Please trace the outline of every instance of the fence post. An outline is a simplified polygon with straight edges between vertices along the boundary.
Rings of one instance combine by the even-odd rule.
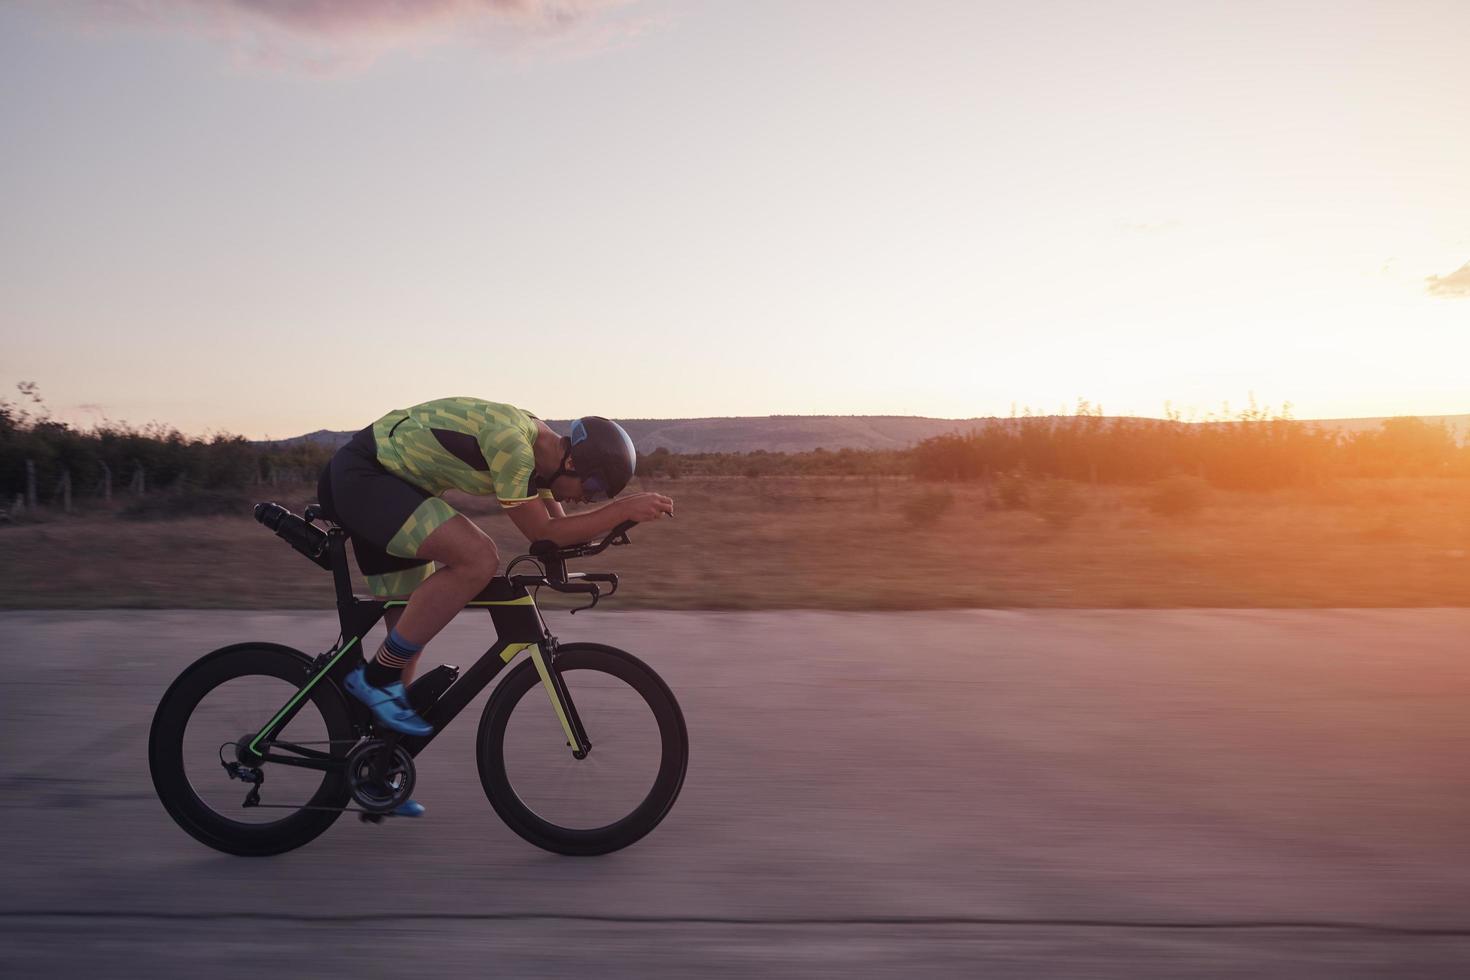
[[[100,463],[103,475],[102,484],[102,494],[104,501],[110,503],[112,495],[112,477],[111,470],[105,462]]]
[[[144,495],[145,491],[145,476],[142,464],[137,462],[131,482],[130,489],[135,496],[140,497]]]
[[[37,505],[37,500],[35,466],[32,460],[26,460],[26,509],[32,511],[36,509]]]
[[[71,477],[69,468],[64,468],[58,486],[62,498],[63,506],[63,512],[68,515],[72,513],[71,500],[72,492]]]

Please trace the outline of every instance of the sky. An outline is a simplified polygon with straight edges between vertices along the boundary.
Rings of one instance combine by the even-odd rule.
[[[1470,413],[1470,4],[1455,0],[1221,2],[666,0],[0,0],[0,398],[34,381],[54,416],[76,425],[159,422],[192,434],[227,432],[260,438],[359,428],[390,409],[453,394],[510,402],[542,416],[687,417],[787,414],[885,414],[963,417],[1071,410],[1081,398],[1111,414],[1199,415],[1256,404],[1303,418]]]

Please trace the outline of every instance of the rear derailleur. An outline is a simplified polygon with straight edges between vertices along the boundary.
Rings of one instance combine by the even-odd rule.
[[[264,780],[264,773],[261,769],[244,765],[238,762],[221,762],[231,779],[237,779],[252,785],[241,807],[248,808],[258,806],[260,801],[260,788]]]

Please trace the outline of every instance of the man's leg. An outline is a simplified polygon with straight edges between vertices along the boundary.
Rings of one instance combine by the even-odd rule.
[[[498,568],[498,554],[493,540],[464,516],[457,514],[429,534],[418,547],[415,558],[436,562],[438,569],[413,590],[406,607],[390,610],[384,617],[390,634],[374,659],[371,681],[376,688],[400,679],[405,685],[411,680],[422,648],[476,595],[486,587]]]
[[[390,633],[395,629],[403,611],[403,607],[395,607],[385,611],[383,619],[386,628]],[[418,660],[416,659],[404,668],[402,680],[406,687],[411,683]],[[393,598],[408,599],[412,596],[399,596]]]

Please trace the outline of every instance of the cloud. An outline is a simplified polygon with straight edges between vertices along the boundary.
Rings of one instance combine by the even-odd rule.
[[[124,26],[201,36],[228,47],[238,59],[253,65],[325,73],[365,67],[381,55],[394,50],[467,41],[504,40],[507,35],[544,39],[584,32],[611,11],[631,6],[635,0],[89,0],[87,20],[94,27]],[[623,23],[621,33],[630,33],[629,24]]]
[[[1427,290],[1431,295],[1449,298],[1470,298],[1470,261],[1457,270],[1444,276],[1426,276]]]

